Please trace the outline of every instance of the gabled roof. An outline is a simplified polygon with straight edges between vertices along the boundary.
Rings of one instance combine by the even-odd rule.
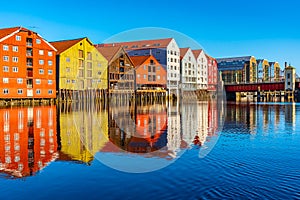
[[[210,56],[211,55],[205,54],[206,57],[212,60],[217,60],[215,58]]]
[[[187,48],[180,48],[180,59],[182,59],[188,51],[189,50],[188,46]]]
[[[198,49],[196,50],[192,50],[193,53],[196,59],[197,59],[203,50],[202,49]]]
[[[23,29],[25,28],[19,27],[12,27],[10,28],[6,28],[0,29],[0,39],[1,39],[19,30]]]
[[[134,49],[141,49],[158,48],[163,48],[167,47],[172,40],[174,38],[165,38],[163,39],[145,40],[133,41],[125,42],[121,42],[102,44],[97,45],[100,46],[123,46],[125,50]]]
[[[60,54],[71,47],[84,39],[86,38],[84,37],[85,38],[81,38],[68,40],[54,41],[49,43],[51,44],[58,50],[57,53],[58,54]]]
[[[152,57],[154,56],[148,55],[146,56],[130,56],[131,59],[135,67],[141,66],[148,58]]]
[[[104,46],[106,47],[96,45],[95,46],[100,53],[108,60],[108,63],[110,63],[114,57],[122,48],[122,46]]]

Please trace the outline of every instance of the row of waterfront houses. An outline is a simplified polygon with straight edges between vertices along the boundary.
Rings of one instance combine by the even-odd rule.
[[[77,39],[65,40],[50,42],[41,37],[38,33],[22,27],[15,27],[0,29],[0,64],[2,68],[0,72],[1,77],[0,82],[1,87],[0,98],[5,99],[48,98],[52,99],[58,96],[65,98],[70,95],[75,91],[87,91],[92,90],[97,91],[101,94],[116,92],[129,92],[153,90],[157,90],[178,94],[182,91],[195,91],[199,90],[215,92],[216,90],[218,72],[216,59],[206,54],[202,49],[196,50],[189,48],[180,48],[174,39],[170,38],[106,44],[94,44],[86,37]]]

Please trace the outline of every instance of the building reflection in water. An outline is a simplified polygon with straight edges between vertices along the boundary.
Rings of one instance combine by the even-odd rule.
[[[275,131],[279,129],[281,123],[285,123],[285,126],[294,128],[296,121],[296,104],[228,104],[227,107],[227,111],[226,120],[224,125],[224,129],[228,132],[247,133],[256,134],[260,132],[266,134],[272,133],[271,129]]]
[[[5,173],[13,177],[24,177],[33,175],[58,157],[57,150],[56,123],[56,106],[40,106],[42,107],[10,108],[4,108],[0,109],[0,128],[1,126],[0,135],[0,171]]]
[[[117,152],[123,155],[133,153],[145,157],[153,157],[171,160],[178,157],[179,152],[185,149],[190,148],[194,145],[201,146],[211,137],[214,135],[218,125],[218,114],[215,102],[198,102],[183,104],[176,102],[151,104],[145,105],[113,105],[105,106],[101,104],[83,104],[78,103],[68,104],[63,103],[58,106],[48,106],[4,108],[0,109],[0,171],[12,177],[23,177],[33,175],[53,161],[68,161],[87,164],[91,164],[97,152],[108,152],[112,153]]]
[[[59,160],[64,161],[73,161],[87,164],[89,165],[94,158],[95,153],[98,152],[107,141],[108,125],[108,115],[106,110],[99,104],[96,105],[92,104],[88,106],[81,104],[61,104],[59,108],[59,129],[60,143]]]

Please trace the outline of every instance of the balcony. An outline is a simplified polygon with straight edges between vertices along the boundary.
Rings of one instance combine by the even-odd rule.
[[[26,72],[27,77],[31,77],[32,79],[33,75],[33,70],[28,70],[27,68],[27,74]]]
[[[33,59],[31,58],[27,58],[26,61],[26,65],[32,67],[33,65]]]
[[[26,56],[32,57],[33,55],[33,53],[32,48],[27,48],[26,52]]]
[[[33,45],[32,38],[27,38],[26,41],[26,46],[32,47]]]

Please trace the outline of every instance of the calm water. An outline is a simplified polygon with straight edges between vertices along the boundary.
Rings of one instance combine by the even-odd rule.
[[[111,106],[107,107],[96,105],[72,105],[13,108],[0,109],[0,199],[12,199],[132,199],[230,199],[234,198],[253,199],[300,199],[300,104],[294,104],[228,104],[223,107],[215,102],[191,102],[187,103],[159,104],[143,106]]]

